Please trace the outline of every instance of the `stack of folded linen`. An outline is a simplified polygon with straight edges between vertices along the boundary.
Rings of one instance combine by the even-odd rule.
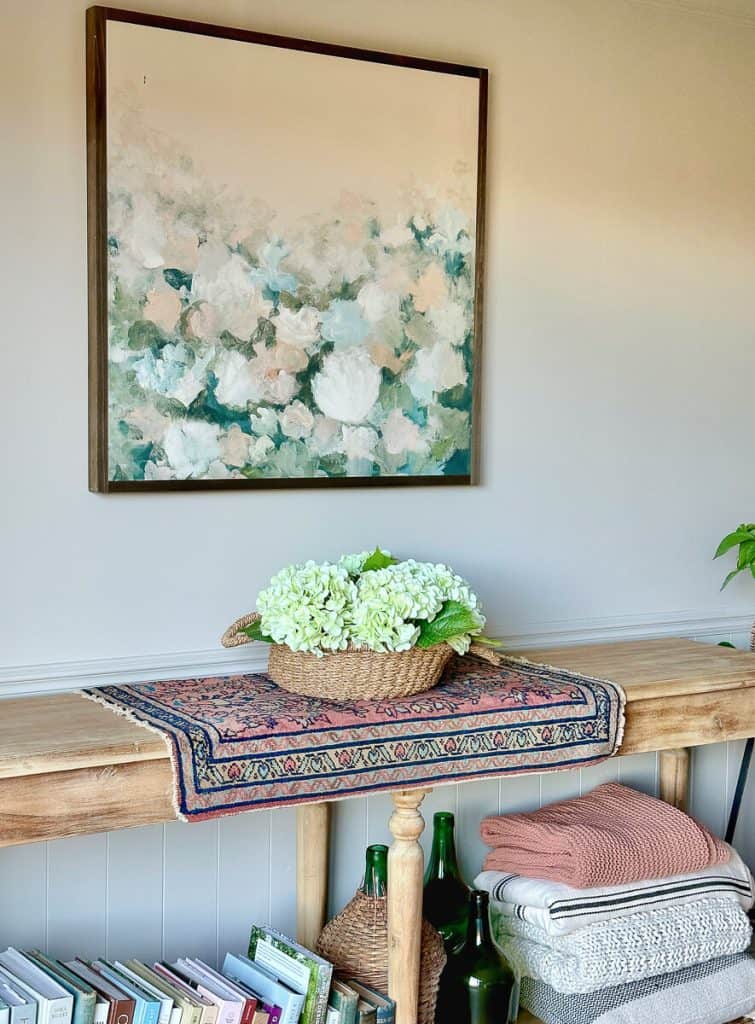
[[[522,973],[522,1004],[548,1024],[725,1024],[755,1008],[755,960],[747,953],[752,933],[746,912],[753,906],[753,879],[736,852],[687,815],[663,802],[612,782],[582,797],[545,807],[533,813],[485,818],[480,829],[483,839],[492,848],[474,885],[490,892],[494,936],[514,966]]]

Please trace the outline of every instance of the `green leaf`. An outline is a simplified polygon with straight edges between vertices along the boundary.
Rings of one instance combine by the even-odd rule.
[[[424,620],[420,623],[420,634],[416,644],[419,648],[426,648],[464,634],[472,632],[480,628],[480,621],[477,615],[459,602],[450,599],[444,603],[439,613],[432,621]]]
[[[375,551],[364,561],[361,572],[367,572],[388,567],[398,563],[397,559],[385,553],[377,546]]]
[[[720,589],[723,590],[733,578],[737,576],[743,569],[738,568],[738,569],[733,570],[728,574],[724,580]]]
[[[748,567],[755,562],[755,540],[749,540],[744,542],[740,545],[737,564],[737,568],[744,568]]]
[[[720,543],[713,558],[717,558],[724,554],[736,545],[753,539],[748,529],[741,528],[727,535]]]
[[[267,643],[273,643],[273,639],[261,632],[261,620],[258,619],[251,623],[247,626],[240,629],[239,631],[251,639],[254,640]]]

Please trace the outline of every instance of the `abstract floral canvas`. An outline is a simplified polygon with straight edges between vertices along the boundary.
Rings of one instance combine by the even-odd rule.
[[[464,483],[473,478],[475,402],[478,345],[485,72],[480,69],[399,58],[95,8],[89,12],[90,348],[93,375],[90,461],[93,490],[368,483]]]

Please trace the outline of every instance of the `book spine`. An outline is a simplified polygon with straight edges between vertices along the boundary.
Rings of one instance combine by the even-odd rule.
[[[94,1008],[93,1024],[107,1024],[109,1005],[106,1001],[95,1001]]]
[[[332,966],[322,964],[318,966],[316,977],[315,1006],[315,1024],[326,1024],[328,1013],[328,1000],[329,1000],[333,969]]]

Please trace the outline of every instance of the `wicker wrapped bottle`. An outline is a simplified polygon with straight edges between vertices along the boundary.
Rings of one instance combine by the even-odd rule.
[[[386,894],[387,890],[387,862],[388,846],[374,845],[367,848],[365,862],[365,876],[361,887],[345,908],[324,927],[317,944],[317,952],[333,963],[337,975],[346,981],[350,978],[369,985],[384,993],[388,993],[388,939]],[[439,980],[446,961],[443,942],[438,933],[427,921],[422,921],[421,958],[418,1024],[434,1024]]]

